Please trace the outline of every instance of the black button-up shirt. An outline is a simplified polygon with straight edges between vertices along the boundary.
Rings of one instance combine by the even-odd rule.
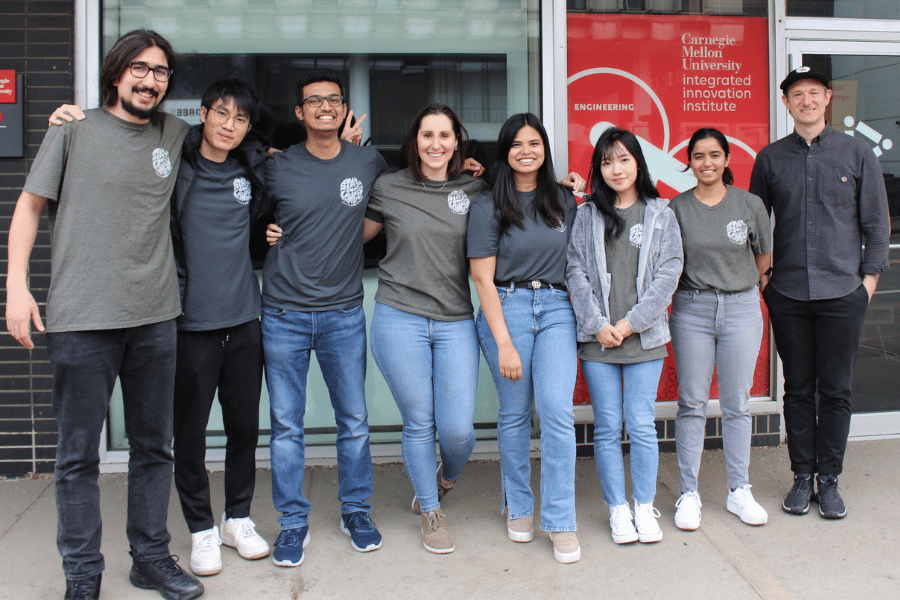
[[[861,141],[826,126],[810,145],[796,131],[761,150],[753,167],[749,191],[759,196],[775,218],[772,285],[779,293],[797,300],[816,300],[844,297],[860,286],[863,274],[876,274],[887,270],[890,224],[886,191],[880,163],[870,148]]]

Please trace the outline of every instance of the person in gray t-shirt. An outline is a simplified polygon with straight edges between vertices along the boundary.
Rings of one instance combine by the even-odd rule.
[[[262,181],[269,143],[251,128],[260,111],[255,91],[246,83],[232,78],[214,82],[202,96],[200,112],[201,124],[191,129],[184,143],[182,161],[171,204],[171,229],[183,299],[183,314],[179,317],[174,412],[175,485],[192,540],[191,570],[198,575],[214,575],[223,568],[219,542],[236,549],[244,559],[257,559],[269,555],[269,546],[257,532],[249,514],[255,487],[255,454],[259,433],[259,409],[263,364],[263,354],[260,324],[260,290],[249,252],[251,222],[257,217],[264,194]],[[207,424],[217,390],[226,437],[225,472],[225,502],[220,532],[216,526],[210,502],[210,487],[205,464]]]
[[[685,263],[678,290],[674,296],[670,325],[678,379],[679,408],[675,424],[676,440],[682,492],[676,504],[675,523],[680,529],[695,530],[700,526],[700,501],[697,482],[706,428],[706,411],[714,369],[718,369],[718,385],[729,491],[726,504],[728,510],[750,525],[767,523],[767,512],[755,500],[750,490],[748,470],[752,421],[749,410],[749,400],[763,329],[758,282],[765,278],[771,257],[772,239],[769,218],[761,200],[756,196],[732,186],[733,177],[729,168],[730,150],[727,138],[716,129],[701,129],[694,133],[687,147],[690,168],[697,180],[696,187],[677,196],[671,202],[682,233]]]
[[[362,308],[363,218],[375,178],[387,171],[387,164],[376,150],[341,141],[339,131],[347,112],[340,80],[331,71],[313,70],[298,83],[295,113],[307,128],[308,140],[270,158],[266,170],[267,211],[272,208],[284,234],[267,255],[263,275],[262,331],[271,414],[271,452],[273,496],[282,530],[275,543],[273,562],[280,566],[299,566],[304,558],[303,547],[308,543],[310,502],[303,494],[305,447],[303,419],[306,405],[306,385],[310,354],[314,349],[330,394],[336,421],[341,530],[351,537],[352,546],[361,553],[381,548],[382,537],[369,517],[372,473],[365,395],[366,348],[365,315]]]
[[[444,524],[440,501],[460,475],[475,444],[473,421],[479,362],[466,259],[466,231],[471,199],[485,189],[485,183],[463,173],[467,138],[465,129],[451,107],[437,103],[423,108],[414,120],[406,140],[409,168],[378,179],[366,217],[366,239],[385,228],[388,252],[380,264],[379,283],[371,329],[371,351],[375,361],[386,380],[403,417],[403,460],[415,493],[412,510],[421,516],[424,547],[430,552],[442,554],[454,551],[453,541]],[[437,466],[434,451],[436,433],[439,440],[442,464]]]
[[[481,306],[476,323],[481,348],[491,371],[500,400],[498,431],[503,487],[503,505],[508,507],[508,537],[515,542],[530,542],[533,538],[534,495],[531,488],[530,446],[531,412],[536,407],[541,425],[541,529],[550,532],[556,560],[566,564],[580,560],[581,551],[575,531],[575,445],[573,399],[577,370],[575,317],[565,284],[566,252],[576,212],[576,198],[556,184],[547,133],[536,115],[525,113],[512,116],[501,126],[497,146],[498,179],[493,192],[477,197],[470,216],[468,231],[468,255]]]
[[[10,227],[7,285],[7,328],[24,347],[33,348],[29,324],[43,331],[37,304],[27,288],[27,267],[42,211],[47,205],[51,223],[51,281],[47,305],[47,346],[54,373],[52,401],[59,432],[55,470],[58,521],[57,540],[67,581],[67,597],[98,598],[104,562],[100,549],[99,446],[114,385],[120,379],[130,448],[127,530],[133,561],[130,579],[135,587],[159,590],[165,597],[195,598],[205,591],[198,579],[183,571],[169,554],[170,537],[166,524],[172,473],[171,449],[176,338],[175,318],[181,313],[169,226],[169,204],[188,124],[157,109],[170,89],[176,57],[169,43],[155,32],[138,29],[121,37],[103,60],[100,71],[101,108],[87,111],[83,120],[49,128],[16,207]]]

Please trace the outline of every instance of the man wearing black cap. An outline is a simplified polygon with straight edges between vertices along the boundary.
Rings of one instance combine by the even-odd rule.
[[[773,326],[776,344],[784,366],[784,417],[794,485],[782,504],[787,513],[805,515],[813,498],[818,504],[822,518],[842,519],[848,511],[838,491],[837,476],[841,473],[851,417],[851,380],[866,309],[877,285],[879,274],[888,268],[889,220],[887,198],[880,164],[866,143],[833,130],[825,121],[825,113],[832,96],[829,78],[805,66],[792,71],[782,83],[783,101],[795,123],[794,132],[764,148],[756,158],[749,190],[760,197],[775,216],[773,267],[763,282],[763,294]],[[813,494],[813,475],[818,490]]]

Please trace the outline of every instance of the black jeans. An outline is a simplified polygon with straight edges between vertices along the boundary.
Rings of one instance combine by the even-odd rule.
[[[795,473],[837,475],[841,474],[851,417],[851,384],[853,368],[857,358],[862,327],[869,299],[865,287],[861,285],[845,297],[825,300],[799,301],[786,297],[770,286],[766,287],[763,296],[769,310],[777,348],[784,367],[784,415],[791,469]]]
[[[191,534],[212,528],[215,522],[210,502],[210,487],[205,463],[207,426],[217,387],[226,437],[225,474],[225,511],[227,519],[248,517],[255,486],[255,452],[258,444],[259,426],[259,409],[262,379],[263,353],[259,319],[236,326],[208,331],[179,331],[174,406],[174,426],[175,482],[184,516]]]
[[[101,547],[100,493],[98,480],[100,440],[116,378],[120,379],[124,403],[125,430],[129,443],[127,534],[134,559],[151,560],[168,556],[170,537],[166,524],[172,473],[172,402],[175,368],[176,328],[174,319],[155,324],[111,330],[47,333],[47,345],[54,372],[52,402],[59,430],[55,475],[58,522],[57,542],[67,579],[84,579],[102,572],[105,566]]]

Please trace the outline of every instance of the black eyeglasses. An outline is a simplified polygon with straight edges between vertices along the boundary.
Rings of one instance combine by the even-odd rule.
[[[317,95],[312,95],[303,100],[304,103],[311,107],[321,107],[325,100],[332,106],[338,106],[342,104],[343,98],[341,95],[333,94],[325,97]]]
[[[131,62],[126,64],[130,69],[131,74],[136,77],[143,79],[152,70],[155,80],[161,82],[168,81],[172,73],[171,69],[164,67],[151,67],[145,63],[141,62]]]

